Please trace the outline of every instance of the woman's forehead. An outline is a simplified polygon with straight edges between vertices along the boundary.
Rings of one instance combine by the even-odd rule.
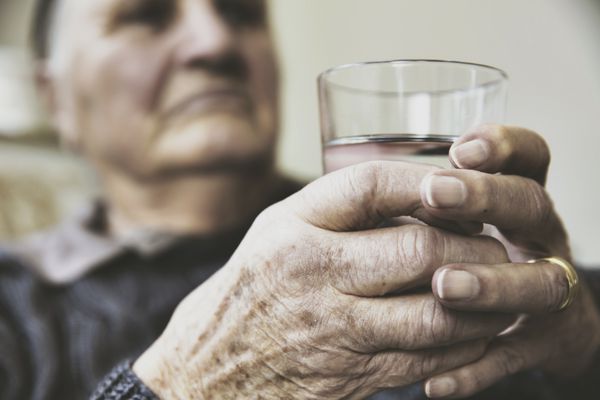
[[[196,3],[214,6],[219,12],[230,13],[234,10],[238,12],[245,12],[249,15],[256,15],[257,12],[264,17],[266,2],[262,0],[52,0],[56,2],[47,35],[48,39],[48,56],[52,57],[53,53],[64,47],[69,47],[69,42],[75,39],[89,34],[93,37],[108,31],[123,14],[128,15],[134,10],[150,8],[154,10],[169,10],[170,6],[182,9],[187,5],[192,5]],[[238,18],[237,23],[245,23]]]

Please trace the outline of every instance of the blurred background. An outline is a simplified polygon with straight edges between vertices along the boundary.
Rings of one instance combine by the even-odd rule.
[[[510,81],[507,123],[524,126],[537,131],[546,138],[553,152],[548,188],[570,232],[575,259],[586,265],[600,265],[600,185],[597,153],[600,149],[600,0],[271,0],[271,15],[283,69],[282,108],[283,113],[282,138],[279,148],[279,163],[283,170],[297,178],[312,179],[321,173],[316,77],[322,71],[334,65],[360,61],[406,58],[431,58],[469,61],[497,66],[508,72]],[[48,128],[36,98],[32,80],[32,69],[26,48],[28,26],[32,0],[0,0],[0,239],[15,238],[44,227],[73,212],[96,192],[92,176],[75,156],[63,152]]]

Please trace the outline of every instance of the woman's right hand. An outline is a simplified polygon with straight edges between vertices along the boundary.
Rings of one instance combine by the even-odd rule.
[[[135,363],[134,372],[163,399],[186,398],[292,398],[321,399],[362,398],[383,388],[403,386],[476,360],[484,354],[487,341],[513,323],[513,317],[505,314],[482,314],[448,310],[440,305],[429,291],[406,291],[428,284],[438,266],[454,263],[502,263],[508,261],[505,249],[497,240],[487,237],[467,237],[420,224],[376,228],[386,218],[408,215],[426,219],[419,192],[420,182],[434,167],[396,162],[371,162],[350,167],[322,177],[289,198],[269,208],[260,215],[231,259],[221,270],[182,301],[161,337]]]

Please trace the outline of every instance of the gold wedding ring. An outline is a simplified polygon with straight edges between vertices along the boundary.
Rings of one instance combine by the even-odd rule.
[[[548,257],[528,261],[528,263],[534,263],[547,262],[556,265],[560,267],[564,270],[568,284],[568,288],[567,295],[563,302],[560,306],[557,311],[563,310],[569,306],[573,301],[577,295],[579,288],[579,278],[577,272],[571,263],[562,258],[558,257]]]

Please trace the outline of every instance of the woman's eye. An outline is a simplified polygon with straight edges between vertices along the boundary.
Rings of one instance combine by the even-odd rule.
[[[266,8],[264,0],[216,0],[215,5],[218,11],[227,22],[234,26],[247,26],[254,27],[264,25],[266,18]]]
[[[125,6],[118,13],[116,17],[115,25],[119,26],[136,25],[141,25],[149,27],[155,30],[160,30],[166,27],[172,21],[175,10],[174,2],[167,0],[141,0],[130,6]]]

